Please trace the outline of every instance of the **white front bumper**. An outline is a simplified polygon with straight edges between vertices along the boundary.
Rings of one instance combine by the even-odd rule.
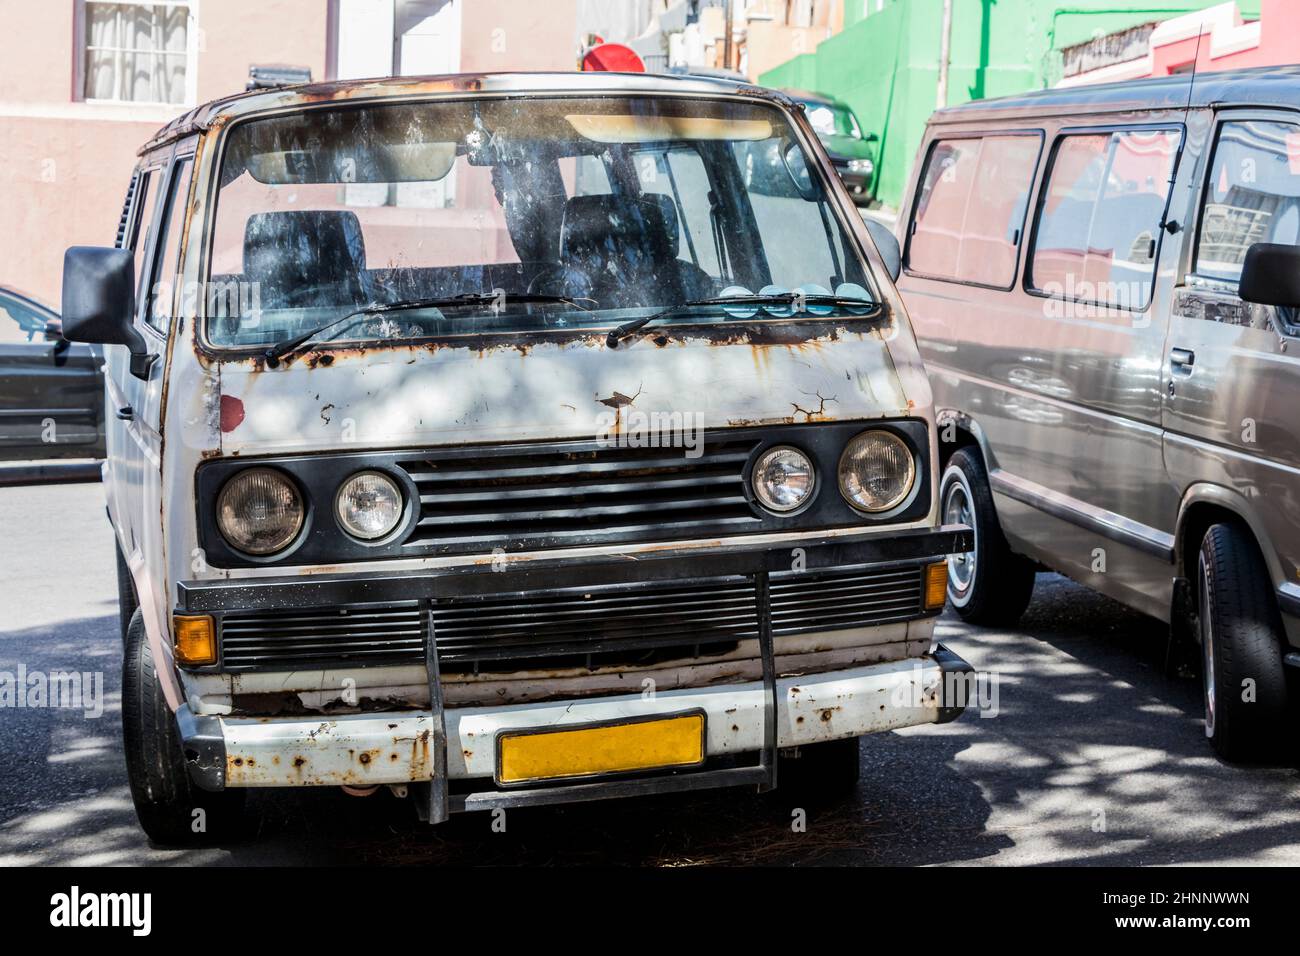
[[[225,753],[225,786],[233,787],[388,784],[431,780],[433,765],[432,716],[428,710],[292,719],[219,718]],[[448,743],[447,765],[449,778],[491,778],[494,772],[496,735],[500,730],[571,725],[699,708],[705,712],[708,756],[760,751],[763,745],[765,691],[761,681],[663,692],[653,696],[623,696],[502,706],[447,709],[445,715]],[[778,747],[790,747],[938,721],[942,713],[944,672],[932,656],[802,677],[787,677],[777,680]]]

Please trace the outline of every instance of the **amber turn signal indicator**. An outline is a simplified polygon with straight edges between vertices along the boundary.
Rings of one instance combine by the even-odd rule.
[[[946,602],[947,568],[947,559],[926,565],[925,575],[924,606],[926,610],[934,610],[942,608]]]
[[[174,615],[173,620],[173,634],[176,662],[183,666],[190,666],[216,664],[217,659],[214,621],[210,615],[192,616]]]

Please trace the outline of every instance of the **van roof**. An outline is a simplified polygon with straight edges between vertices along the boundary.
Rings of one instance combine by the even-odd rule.
[[[1295,109],[1300,96],[1300,66],[1276,66],[1244,70],[1197,73],[1193,84],[1191,74],[1177,74],[1165,77],[1105,84],[1061,87],[993,99],[976,101],[935,111],[930,120],[931,125],[1066,114],[1081,115],[1226,105],[1259,106]]]
[[[503,73],[467,73],[409,77],[384,77],[299,84],[242,92],[201,104],[161,128],[138,152],[142,155],[178,138],[217,126],[234,118],[256,112],[312,105],[330,101],[342,102],[407,97],[444,93],[524,94],[577,93],[657,93],[739,94],[757,96],[794,106],[783,92],[721,77],[692,74],[659,74],[569,71],[563,72]]]

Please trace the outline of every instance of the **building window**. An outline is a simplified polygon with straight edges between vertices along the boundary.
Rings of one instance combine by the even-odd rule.
[[[193,46],[191,26],[192,4],[179,2],[129,3],[83,0],[83,97],[87,100],[180,105],[192,101]]]

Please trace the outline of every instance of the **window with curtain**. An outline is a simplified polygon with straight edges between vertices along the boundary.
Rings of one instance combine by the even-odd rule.
[[[84,98],[90,100],[175,104],[185,104],[187,84],[190,5],[183,3],[125,3],[84,0],[85,48]]]

